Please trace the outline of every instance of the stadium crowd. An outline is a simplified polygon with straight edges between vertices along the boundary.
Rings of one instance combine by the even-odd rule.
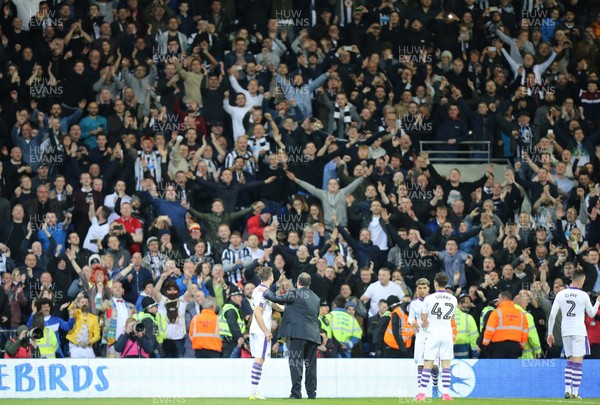
[[[405,314],[420,285],[431,286],[439,270],[449,275],[447,289],[458,297],[456,356],[486,357],[482,342],[486,317],[499,301],[512,300],[531,321],[522,357],[561,356],[560,321],[554,325],[555,345],[546,344],[548,318],[554,295],[567,286],[576,267],[586,272],[583,290],[593,295],[600,291],[600,93],[598,86],[600,31],[600,1],[523,0],[314,0],[112,0],[0,0],[0,68],[2,84],[0,122],[0,342],[8,357],[192,357],[211,350],[221,357],[249,357],[247,335],[253,289],[261,283],[258,270],[272,267],[277,294],[289,290],[303,271],[312,276],[311,289],[321,298],[321,357],[409,357],[411,332],[398,336],[387,324],[398,326],[390,311],[399,306]],[[486,157],[488,141],[493,157],[508,162],[500,179],[491,164],[476,182],[463,182],[458,168],[443,177],[430,162],[428,151],[444,156]],[[600,315],[586,320],[593,358],[600,358]],[[285,341],[276,337],[281,315],[274,313],[272,356],[287,356]],[[219,328],[208,332],[201,321],[217,315]],[[422,148],[420,141],[437,141]]]

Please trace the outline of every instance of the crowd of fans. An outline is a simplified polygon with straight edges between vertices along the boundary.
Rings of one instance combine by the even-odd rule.
[[[501,291],[508,291],[533,318],[544,356],[560,356],[560,338],[551,349],[545,344],[546,324],[554,294],[567,286],[574,268],[586,270],[585,292],[600,292],[599,244],[600,240],[600,93],[598,89],[600,6],[598,1],[524,0],[399,0],[291,0],[275,1],[97,0],[0,0],[1,49],[0,176],[0,341],[8,357],[183,357],[191,354],[190,323],[205,308],[219,312],[223,357],[248,356],[245,338],[252,312],[249,297],[260,282],[257,269],[272,267],[278,293],[290,289],[302,271],[312,275],[311,289],[322,299],[323,357],[378,356],[383,348],[380,320],[388,315],[388,296],[396,296],[406,305],[413,297],[418,279],[432,280],[439,270],[449,274],[449,288],[478,325],[483,308],[493,305]],[[463,182],[458,168],[442,176],[429,161],[429,150],[453,158],[458,150],[486,160],[488,142],[494,158],[507,161],[502,178],[490,165],[475,182]],[[355,317],[358,327],[331,330],[329,309]],[[599,357],[600,331],[597,318],[587,320],[594,356]],[[280,315],[274,314],[272,356],[285,356],[285,341],[276,338]],[[437,141],[421,149],[420,141]]]

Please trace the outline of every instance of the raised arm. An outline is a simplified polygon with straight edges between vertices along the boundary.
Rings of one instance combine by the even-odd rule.
[[[266,290],[264,297],[274,303],[279,304],[293,304],[296,300],[296,295],[295,290],[289,290],[286,294],[282,295],[277,295],[270,290]]]

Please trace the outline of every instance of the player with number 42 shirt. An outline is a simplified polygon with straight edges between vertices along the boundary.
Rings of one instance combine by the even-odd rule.
[[[434,285],[436,292],[426,297],[423,301],[421,312],[422,326],[427,329],[424,352],[424,366],[421,378],[420,391],[415,400],[420,401],[426,401],[425,390],[429,382],[434,361],[440,359],[442,364],[442,400],[452,400],[449,394],[451,381],[450,363],[454,357],[454,342],[452,325],[457,307],[457,298],[445,290],[448,283],[447,273],[437,273],[434,279]]]

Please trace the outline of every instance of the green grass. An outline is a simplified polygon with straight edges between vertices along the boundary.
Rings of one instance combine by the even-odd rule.
[[[306,404],[341,405],[387,405],[420,404],[409,398],[359,398],[337,399],[318,399],[314,401],[309,401],[305,399],[300,401],[277,398],[264,401],[251,401],[247,399],[190,398],[102,398],[100,399],[32,399],[23,400],[11,399],[2,399],[2,405],[16,404],[39,405],[65,404],[80,405],[135,405],[174,404],[197,405],[241,405],[263,403],[267,405]],[[455,399],[451,404],[456,405],[466,404],[471,405],[540,405],[569,403],[573,404],[600,404],[600,399],[584,399],[580,401],[549,398],[545,399]],[[428,399],[425,404],[435,403],[440,405],[444,403],[439,399],[434,400]]]

